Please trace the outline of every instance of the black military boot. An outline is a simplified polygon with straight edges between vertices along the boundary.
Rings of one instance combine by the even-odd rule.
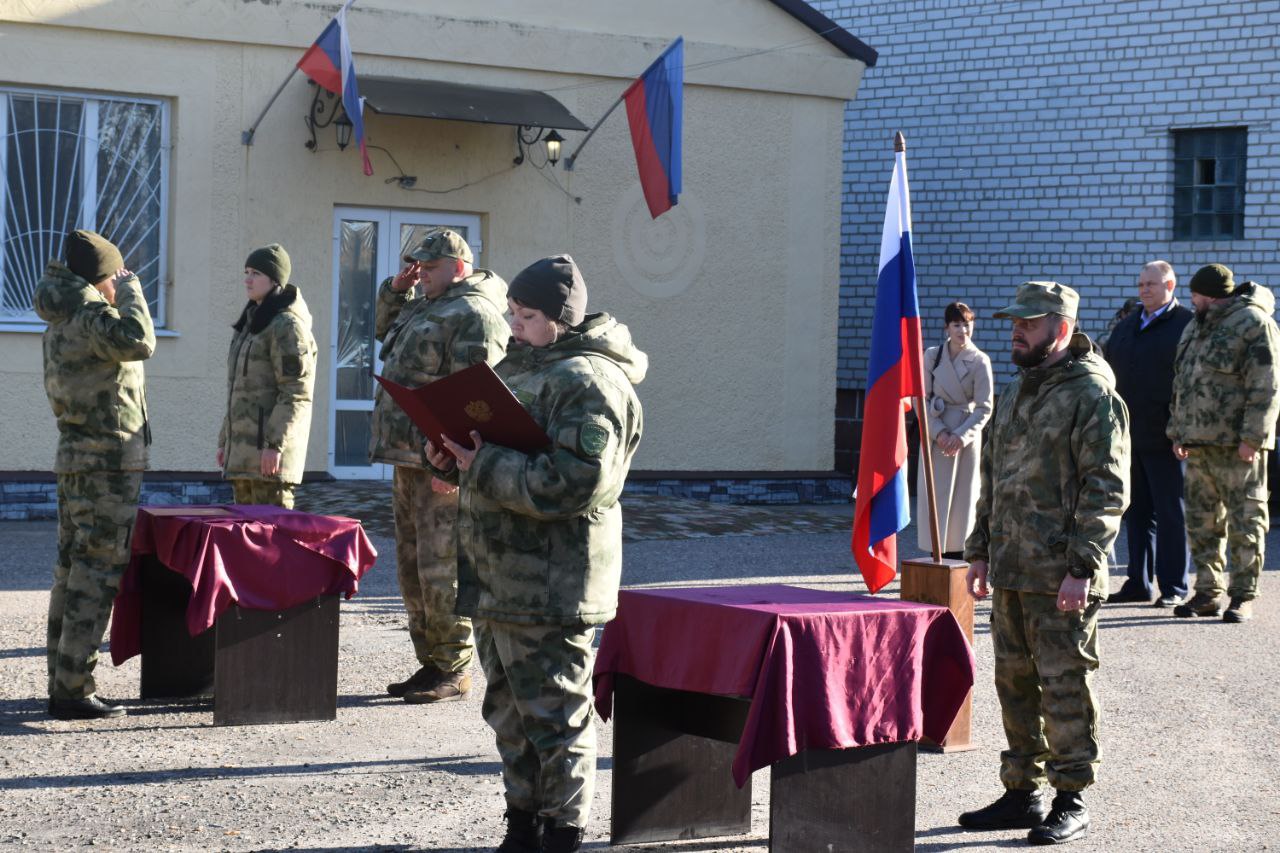
[[[997,801],[983,808],[961,814],[958,821],[962,827],[977,830],[999,830],[1038,827],[1049,812],[1044,793],[1041,789],[1027,790],[1018,790],[1008,789]]]
[[[540,853],[542,846],[543,826],[540,816],[534,813],[512,808],[508,808],[504,815],[507,825],[506,836],[494,853]]]
[[[416,672],[403,681],[388,683],[386,690],[389,695],[396,698],[401,698],[409,691],[432,680],[438,675],[439,669],[433,665],[429,664],[419,668]]]
[[[557,825],[555,819],[549,819],[543,829],[541,853],[577,853],[580,849],[584,834],[584,829],[579,827]]]
[[[1032,829],[1027,838],[1029,843],[1035,845],[1047,845],[1065,843],[1085,838],[1091,822],[1080,792],[1060,791],[1054,798],[1051,811],[1042,824]]]

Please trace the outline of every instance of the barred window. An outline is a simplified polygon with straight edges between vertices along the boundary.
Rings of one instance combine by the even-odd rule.
[[[1173,235],[1175,240],[1243,239],[1244,234],[1245,173],[1247,150],[1247,127],[1174,130],[1174,222]]]
[[[165,103],[156,100],[0,87],[0,323],[40,322],[31,307],[35,287],[49,259],[63,258],[65,233],[78,228],[100,232],[120,248],[127,267],[139,276],[155,322],[163,326],[167,234],[168,112]]]

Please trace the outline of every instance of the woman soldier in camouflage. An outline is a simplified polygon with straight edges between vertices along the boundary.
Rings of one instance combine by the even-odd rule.
[[[246,259],[244,282],[249,301],[235,325],[228,358],[228,407],[218,439],[217,463],[233,486],[236,504],[265,504],[293,508],[293,487],[301,482],[308,439],[317,350],[311,331],[311,316],[298,288],[288,282],[291,269],[289,256],[280,245],[274,244],[254,250]]]
[[[615,614],[621,567],[621,510],[617,502],[642,430],[642,410],[633,388],[646,375],[647,357],[633,345],[628,329],[606,314],[584,315],[587,287],[571,257],[562,255],[539,260],[516,276],[508,289],[513,339],[496,370],[551,439],[549,447],[531,454],[484,442],[473,432],[471,449],[446,439],[444,449],[427,444],[428,460],[443,478],[458,478],[461,488],[458,524],[458,613],[474,618],[478,650],[488,683],[482,714],[494,731],[503,762],[507,831],[500,852],[579,850],[593,793],[596,755],[590,685],[595,627]]]

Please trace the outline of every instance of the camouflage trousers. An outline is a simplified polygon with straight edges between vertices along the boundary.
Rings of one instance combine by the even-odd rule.
[[[58,508],[58,553],[50,596],[47,631],[48,690],[50,698],[67,699],[83,698],[95,694],[94,670],[115,597],[128,562],[142,479],[142,471],[104,471],[78,474],[59,474],[57,480]]]
[[[393,476],[393,506],[396,536],[397,575],[408,618],[410,636],[420,665],[432,665],[445,672],[463,671],[471,664],[474,648],[471,620],[454,614],[457,592],[457,561],[456,526],[458,511],[458,493],[440,494],[433,491],[429,471],[395,465]]]
[[[477,620],[477,647],[488,685],[482,708],[484,719],[495,732],[497,748],[502,759],[505,795],[508,807],[536,813],[565,825],[586,827],[594,790],[597,752],[591,684],[595,626],[544,626]]]
[[[1265,538],[1269,524],[1266,451],[1258,451],[1252,464],[1241,460],[1235,447],[1189,447],[1184,483],[1186,527],[1192,560],[1196,568],[1195,590],[1217,596],[1224,591],[1223,578],[1228,550],[1231,562],[1230,579],[1225,588],[1229,596],[1249,600],[1256,598],[1264,560]]]
[[[230,481],[233,487],[234,503],[249,505],[272,505],[293,510],[294,504],[294,485],[281,482],[235,478]]]
[[[1092,684],[1093,673],[1099,666],[1097,624],[1100,600],[1091,600],[1086,610],[1067,613],[1056,610],[1056,596],[995,588],[992,598],[992,625],[995,683],[1009,749],[1001,753],[1001,780],[1007,789],[1026,790],[1038,787],[1046,779],[1058,791],[1080,791],[1094,782],[1099,756],[1098,732],[1100,709]]]

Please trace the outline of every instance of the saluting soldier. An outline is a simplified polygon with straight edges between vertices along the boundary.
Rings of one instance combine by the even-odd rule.
[[[288,253],[277,243],[253,250],[245,261],[244,284],[248,301],[234,327],[228,358],[228,398],[226,414],[218,437],[217,462],[232,483],[235,503],[294,507],[294,487],[302,481],[310,427],[317,349],[312,333],[312,319],[299,288],[290,283],[291,265]]]
[[[457,557],[455,534],[458,505],[457,486],[435,479],[427,468],[421,432],[379,385],[372,420],[371,461],[393,464],[393,501],[398,579],[408,618],[410,636],[420,668],[405,680],[387,685],[387,693],[414,705],[458,699],[468,694],[471,680],[467,670],[475,653],[470,619],[456,615]],[[474,269],[472,252],[461,235],[447,228],[430,231],[404,259],[407,265],[398,275],[383,282],[378,293],[375,323],[385,378],[408,387],[418,387],[480,362],[497,363],[504,354],[510,330],[503,315],[508,285],[490,270]]]
[[[150,434],[146,410],[142,361],[154,354],[154,327],[139,279],[126,269],[119,249],[96,232],[77,230],[65,236],[66,263],[51,260],[34,293],[34,309],[47,325],[43,335],[44,384],[60,435],[54,464],[58,497],[58,554],[50,597],[47,636],[49,714],[58,719],[91,719],[122,716],[125,709],[98,696],[93,675],[112,604],[128,562],[143,473],[147,465]]]
[[[1081,793],[1094,782],[1098,757],[1099,706],[1092,681],[1098,662],[1097,618],[1108,590],[1107,555],[1117,535],[1128,499],[1129,447],[1127,409],[1115,390],[1113,373],[1082,332],[1073,335],[1079,300],[1075,291],[1054,281],[1022,283],[1013,302],[993,316],[1012,320],[1012,360],[1021,370],[999,397],[988,444],[984,447],[976,525],[966,541],[965,558],[970,564],[967,581],[974,599],[991,593],[995,681],[1009,749],[1001,753],[1000,779],[1007,791],[991,805],[960,815],[959,824],[977,830],[1029,828],[1028,841],[1035,844],[1065,843],[1085,837],[1091,822]],[[1050,807],[1040,787],[1046,780],[1057,792]]]
[[[488,684],[482,713],[494,732],[503,764],[507,829],[500,853],[571,853],[580,849],[594,788],[596,755],[591,688],[594,628],[615,615],[622,562],[621,509],[618,500],[642,431],[642,409],[633,387],[645,377],[648,357],[633,344],[628,329],[607,314],[586,315],[587,287],[571,256],[544,257],[517,275],[510,285],[509,302],[513,340],[509,354],[495,369],[551,439],[547,448],[530,454],[484,442],[473,432],[471,449],[446,439],[444,449],[427,444],[429,460],[443,476],[460,476],[458,612],[475,617],[479,652]]]

